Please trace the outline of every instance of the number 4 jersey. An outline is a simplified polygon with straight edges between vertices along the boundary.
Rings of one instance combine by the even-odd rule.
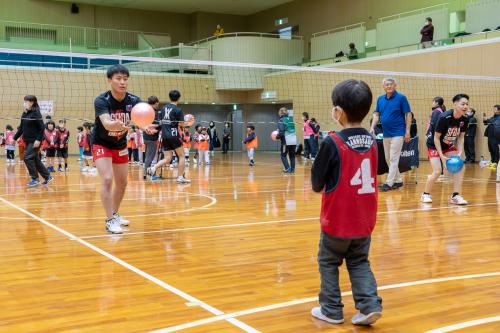
[[[320,220],[322,230],[333,237],[346,238],[361,238],[370,236],[376,223],[378,195],[377,188],[377,148],[375,140],[365,129],[354,128],[341,131],[339,134],[330,133],[322,146],[324,153],[330,155],[324,172],[326,179],[324,187]],[[315,162],[321,162],[321,150],[318,157]]]

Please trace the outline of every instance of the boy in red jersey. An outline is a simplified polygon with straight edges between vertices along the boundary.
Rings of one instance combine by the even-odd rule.
[[[351,320],[354,325],[371,325],[381,317],[382,300],[377,294],[377,285],[368,259],[371,237],[376,221],[378,195],[377,188],[377,149],[375,140],[366,129],[362,128],[361,123],[369,111],[372,103],[372,92],[365,82],[357,80],[347,80],[336,86],[332,94],[333,109],[332,118],[342,126],[343,130],[334,134],[330,133],[322,143],[313,165],[311,175],[312,187],[315,192],[323,192],[322,204],[320,217],[321,229],[318,258],[321,283],[319,298],[320,307],[313,308],[311,312],[314,317],[336,325],[344,322],[338,268],[345,258],[351,282],[355,307],[359,311]]]
[[[58,170],[59,172],[68,171],[68,145],[70,134],[69,130],[66,127],[66,121],[62,118],[59,122],[59,127],[57,128],[58,136],[58,145],[57,149],[56,154],[59,159],[59,165]],[[62,166],[62,162],[64,159],[64,169]]]

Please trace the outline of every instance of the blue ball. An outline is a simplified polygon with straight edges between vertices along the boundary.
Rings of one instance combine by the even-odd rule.
[[[451,158],[446,161],[446,167],[449,172],[453,174],[456,173],[460,172],[462,169],[464,164],[462,160],[461,160],[459,156],[452,156]]]

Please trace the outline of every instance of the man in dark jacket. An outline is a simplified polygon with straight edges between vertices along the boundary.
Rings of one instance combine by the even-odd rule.
[[[41,161],[40,156],[40,147],[44,133],[45,127],[36,96],[28,95],[24,99],[24,111],[21,118],[21,123],[14,137],[14,140],[18,140],[22,135],[26,146],[24,160],[25,164],[32,179],[27,185],[29,187],[33,187],[40,184],[39,178],[39,174],[45,179],[41,184],[46,186],[53,178],[45,166]]]
[[[468,116],[469,120],[469,124],[465,134],[465,138],[464,145],[466,160],[465,158],[465,163],[475,163],[475,139],[477,127],[477,120],[474,115],[475,115],[475,110],[472,108],[470,108],[466,115]]]
[[[426,48],[431,46],[431,42],[433,41],[434,29],[434,27],[432,23],[432,18],[428,17],[427,16],[425,26],[421,29],[420,33],[422,36],[421,38],[422,48]]]
[[[499,161],[499,146],[495,134],[495,122],[500,116],[500,104],[494,106],[492,110],[494,115],[490,118],[486,120],[486,114],[483,114],[483,123],[487,126],[484,134],[488,139],[488,147],[491,157],[491,161],[488,167],[495,170]]]

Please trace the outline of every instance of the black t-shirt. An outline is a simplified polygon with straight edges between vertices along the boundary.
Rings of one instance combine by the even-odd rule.
[[[180,122],[184,122],[184,116],[182,110],[177,106],[168,102],[160,111],[159,114],[160,123],[162,128],[162,139],[175,138],[179,138],[180,136],[178,127]]]
[[[112,97],[111,90],[100,95],[96,98],[94,103],[95,111],[95,125],[93,131],[94,142],[92,143],[111,149],[124,149],[127,145],[127,140],[126,138],[127,130],[121,131],[108,131],[103,125],[99,117],[104,114],[110,114],[112,119],[121,121],[127,126],[130,122],[130,114],[132,109],[137,103],[141,102],[140,98],[127,92],[125,97],[121,102]]]
[[[315,192],[321,192],[324,188],[325,192],[331,191],[337,185],[341,175],[341,164],[340,157],[337,145],[329,134],[323,141],[320,146],[320,148],[311,170],[311,177],[312,187]],[[375,139],[365,128],[349,128],[336,133],[346,142],[346,144],[356,151],[364,152],[371,148],[373,144],[376,144]]]
[[[427,136],[427,145],[429,148],[436,149],[434,142],[434,136],[435,132],[441,133],[440,141],[442,150],[446,150],[453,146],[460,133],[465,132],[468,126],[469,121],[468,117],[464,115],[457,119],[453,116],[453,110],[449,110],[442,113],[433,113],[430,124]]]

